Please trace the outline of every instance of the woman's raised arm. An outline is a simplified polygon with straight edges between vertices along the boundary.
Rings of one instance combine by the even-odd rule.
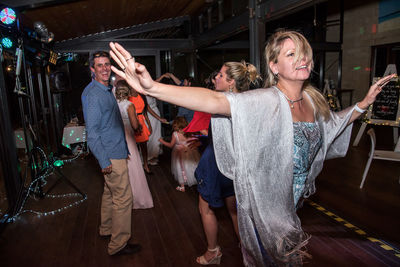
[[[127,83],[140,93],[152,96],[160,100],[164,101],[193,110],[205,112],[213,114],[218,114],[230,116],[230,105],[224,94],[204,88],[194,87],[183,87],[164,84],[153,81],[145,66],[137,63],[130,53],[117,43],[110,42],[110,46],[111,48],[110,55],[122,70],[117,69],[115,66],[111,66],[113,71],[127,81]]]

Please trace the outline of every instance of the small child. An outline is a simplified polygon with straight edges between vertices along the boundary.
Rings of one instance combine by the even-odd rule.
[[[172,124],[172,127],[174,131],[172,135],[171,142],[167,142],[160,137],[159,142],[168,147],[172,148],[171,161],[171,171],[173,175],[180,185],[175,189],[179,191],[185,192],[185,185],[191,186],[197,183],[197,182],[194,176],[194,173],[200,159],[200,155],[197,149],[193,149],[189,147],[187,142],[191,139],[185,136],[183,130],[188,124],[184,117],[176,117]]]

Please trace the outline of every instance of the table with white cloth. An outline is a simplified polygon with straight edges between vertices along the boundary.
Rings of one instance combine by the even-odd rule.
[[[86,131],[85,126],[71,125],[66,125],[63,130],[62,145],[66,147],[71,149],[71,145],[75,144],[80,143],[84,146],[82,147],[87,147],[86,142]]]
[[[16,144],[16,148],[22,148],[26,150],[26,144],[24,132],[22,128],[19,128],[14,131],[14,132]],[[30,149],[32,148],[32,141],[30,136],[28,135],[27,134],[28,142]]]

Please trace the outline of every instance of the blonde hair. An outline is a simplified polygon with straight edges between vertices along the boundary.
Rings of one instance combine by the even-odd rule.
[[[251,83],[253,83],[260,77],[255,66],[249,63],[246,63],[244,60],[240,62],[227,62],[223,64],[226,68],[227,79],[230,80],[235,80],[236,85],[236,89],[238,89],[238,91],[245,91],[249,89]]]
[[[131,94],[130,92],[130,88],[126,81],[125,80],[121,80],[117,82],[116,85],[115,95],[117,100],[120,101],[127,99],[128,99]]]
[[[172,127],[174,131],[176,131],[184,129],[188,124],[185,118],[180,116],[177,117],[173,120]]]
[[[311,65],[311,68],[313,68],[313,54],[312,49],[309,43],[305,37],[301,34],[299,32],[286,30],[277,30],[268,40],[267,44],[265,48],[265,61],[266,65],[265,84],[264,86],[267,88],[276,85],[280,76],[274,74],[270,67],[270,62],[277,63],[279,54],[280,54],[282,46],[285,40],[291,39],[295,45],[295,55],[293,65],[304,58],[306,58]],[[303,90],[307,92],[310,96],[315,106],[317,112],[317,116],[321,116],[327,121],[330,117],[330,112],[328,104],[322,94],[314,87],[308,83],[303,84]]]

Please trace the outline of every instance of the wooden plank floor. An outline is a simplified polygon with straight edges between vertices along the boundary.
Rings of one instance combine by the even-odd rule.
[[[197,207],[198,195],[195,186],[183,193],[175,190],[176,184],[170,174],[168,150],[161,158],[161,164],[152,168],[154,174],[148,177],[149,186],[153,196],[155,208],[145,210],[134,210],[132,224],[133,237],[131,241],[140,243],[143,247],[140,254],[111,257],[106,254],[107,240],[100,238],[98,234],[100,203],[103,182],[96,161],[91,157],[77,160],[63,167],[62,172],[88,195],[88,199],[79,205],[54,215],[40,216],[28,213],[22,214],[15,222],[8,225],[0,237],[0,266],[198,266],[195,262],[195,257],[201,254],[207,246]],[[395,248],[400,245],[400,186],[397,181],[400,174],[400,164],[393,162],[373,161],[364,189],[358,188],[369,150],[368,138],[364,136],[358,148],[351,147],[346,158],[327,161],[323,171],[317,181],[317,193],[310,199],[325,208],[328,212],[322,213],[308,202],[298,211],[305,231],[312,235],[308,248],[313,257],[304,266],[400,266],[400,258],[395,255],[395,251],[388,251],[382,248],[380,242],[372,242],[326,214],[330,212],[367,232],[367,236],[382,240]],[[224,251],[221,266],[243,266],[237,240],[235,236],[229,216],[223,208],[216,211],[219,219],[219,242]],[[76,197],[70,198],[37,200],[29,199],[25,208],[41,211],[49,211],[62,207],[80,199]],[[63,182],[55,188],[55,193],[69,193],[74,191]],[[379,136],[390,136],[390,130],[377,130],[378,144],[381,140]],[[391,147],[391,137],[383,140],[383,146]],[[57,179],[51,176],[48,187]]]
[[[152,193],[155,207],[151,209],[141,210],[134,210],[132,223],[133,243],[140,243],[144,249],[138,255],[111,257],[107,255],[107,241],[98,236],[99,215],[103,180],[96,162],[92,156],[87,159],[79,159],[63,167],[62,172],[82,190],[88,196],[87,200],[78,206],[57,214],[48,216],[39,216],[28,213],[22,214],[15,222],[8,225],[0,237],[0,258],[1,266],[196,266],[195,257],[203,253],[207,246],[197,206],[198,202],[198,195],[195,187],[188,189],[186,193],[175,191],[176,184],[170,174],[169,159],[167,154],[159,166],[152,167],[154,174],[148,177],[149,186]],[[220,209],[216,212],[220,222],[220,229],[219,236],[224,255],[224,266],[242,266],[238,241],[235,235],[228,213],[224,209]],[[29,199],[25,208],[40,211],[49,211],[60,208],[80,199],[80,197],[69,198],[36,200]],[[63,182],[55,188],[55,193],[69,193],[75,191]],[[49,186],[54,183],[57,177],[50,177]]]

